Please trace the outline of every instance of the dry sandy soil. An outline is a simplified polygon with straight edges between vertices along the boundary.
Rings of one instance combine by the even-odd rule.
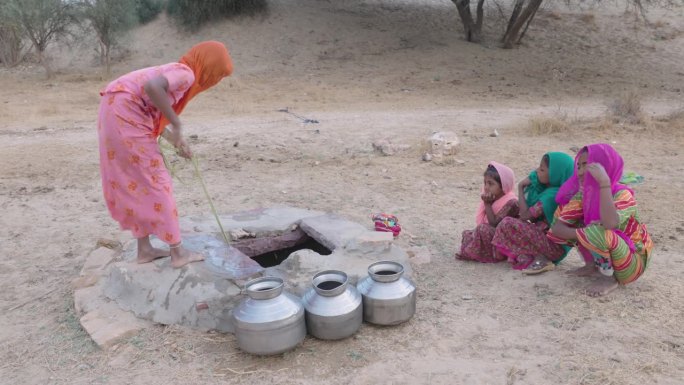
[[[684,255],[684,222],[680,205],[684,171],[684,117],[664,118],[680,108],[684,83],[684,46],[682,9],[652,12],[650,26],[638,21],[618,3],[595,9],[549,6],[537,16],[521,48],[503,51],[495,45],[500,26],[491,21],[488,44],[463,43],[455,9],[450,1],[326,1],[302,0],[275,3],[267,17],[222,22],[191,35],[177,31],[165,17],[136,30],[125,41],[128,50],[109,78],[94,67],[89,42],[52,51],[60,75],[47,82],[37,66],[0,71],[0,384],[167,384],[172,383],[393,384],[681,384],[684,380]],[[160,326],[121,343],[115,351],[100,351],[81,329],[73,309],[71,283],[98,238],[129,239],[109,217],[101,197],[95,124],[99,89],[115,76],[138,67],[173,61],[193,43],[210,38],[228,43],[237,68],[234,76],[198,98],[183,116],[214,198],[223,213],[278,204],[333,211],[370,226],[369,213],[378,210],[397,214],[405,229],[397,242],[404,247],[428,247],[433,261],[414,268],[420,295],[414,320],[395,328],[364,327],[355,337],[339,342],[324,342],[309,338],[293,352],[263,359],[239,353],[233,336]],[[625,156],[627,169],[645,176],[645,183],[636,187],[642,215],[657,243],[653,262],[643,279],[604,298],[594,299],[582,294],[588,280],[568,277],[563,272],[580,264],[574,252],[557,270],[538,277],[524,277],[506,265],[482,265],[454,261],[462,230],[472,227],[482,173],[489,159],[511,164],[520,177],[537,165],[542,153],[599,141],[610,141]],[[456,158],[441,164],[420,161],[421,141],[437,129],[457,132],[463,142]],[[630,125],[606,118],[606,103],[634,90],[644,103],[644,122]],[[175,186],[182,215],[209,212],[198,185]],[[370,142],[383,137],[414,146],[408,151],[388,158],[373,152]],[[321,123],[307,124],[277,110],[285,107]],[[495,127],[501,136],[489,136]]]

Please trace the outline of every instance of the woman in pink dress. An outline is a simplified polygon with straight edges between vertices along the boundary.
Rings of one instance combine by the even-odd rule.
[[[179,154],[188,159],[193,156],[183,136],[182,124],[178,116],[189,101],[197,94],[213,86],[232,73],[232,61],[226,48],[221,42],[209,41],[194,46],[178,62],[138,70],[124,75],[110,83],[102,92],[98,120],[101,177],[105,200],[111,215],[120,225],[122,229],[131,231],[138,241],[137,262],[144,263],[170,255],[172,266],[178,268],[188,263],[202,260],[203,256],[189,251],[182,246],[177,210],[173,194],[172,180],[164,164],[158,144],[158,136],[162,136],[175,146]],[[158,249],[151,246],[150,235],[154,235],[169,245],[169,250]]]

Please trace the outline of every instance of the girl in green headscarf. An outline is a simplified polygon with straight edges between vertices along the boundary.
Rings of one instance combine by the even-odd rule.
[[[546,235],[552,223],[557,206],[555,197],[561,185],[574,174],[574,159],[567,154],[559,152],[549,152],[542,157],[539,167],[530,173],[528,177],[518,184],[520,200],[519,219],[513,218],[505,218],[498,226],[492,243],[497,252],[505,256],[515,269],[522,270],[526,274],[538,274],[550,270],[566,256],[570,248],[566,246],[559,245],[549,240]]]

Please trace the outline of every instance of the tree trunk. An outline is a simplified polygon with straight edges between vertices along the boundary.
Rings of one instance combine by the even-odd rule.
[[[111,64],[110,57],[110,47],[111,46],[107,45],[105,47],[105,60],[106,70],[106,74],[109,75],[111,74],[111,69],[110,62]]]
[[[520,44],[520,43],[528,29],[533,19],[536,14],[537,10],[536,9],[532,15],[531,15],[526,24],[525,27],[518,38],[516,42],[516,44]]]
[[[465,41],[479,43],[481,40],[481,33],[483,9],[484,0],[478,0],[477,13],[477,21],[474,21],[472,15],[470,8],[470,0],[451,0],[456,6],[463,25]]]
[[[481,34],[484,16],[484,4],[485,0],[478,0],[476,15],[476,21],[475,28],[477,32],[478,37],[478,41],[481,40]]]
[[[46,77],[48,80],[52,78],[53,75],[51,67],[49,63],[49,61],[45,54],[44,49],[43,47],[42,51],[39,47],[36,47],[36,49],[39,61],[46,71]]]
[[[100,57],[99,62],[100,60],[100,65],[104,65],[106,64],[105,45],[101,40],[99,43],[100,47],[99,51]]]
[[[505,32],[502,38],[502,42],[505,42],[513,26],[517,20],[522,10],[525,0],[516,0],[513,10],[509,19],[509,21]]]
[[[519,41],[520,38],[518,36],[521,30],[527,21],[533,17],[533,16],[539,8],[543,1],[544,0],[530,0],[526,8],[521,12],[519,17],[515,20],[510,29],[504,36],[503,43],[503,47],[508,49],[512,48],[515,42]]]

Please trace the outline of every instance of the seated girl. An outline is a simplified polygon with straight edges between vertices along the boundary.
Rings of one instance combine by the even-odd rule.
[[[587,264],[571,273],[581,276],[595,275],[599,279],[587,288],[587,293],[591,296],[600,296],[608,294],[619,286],[633,282],[641,276],[649,263],[653,244],[644,224],[640,222],[636,201],[632,190],[619,182],[623,172],[623,160],[613,147],[607,144],[595,144],[584,147],[577,155],[575,173],[560,189],[556,199],[559,204],[556,221],[548,234],[549,239],[563,245],[576,245]]]
[[[498,253],[506,257],[514,269],[521,270],[527,274],[538,274],[550,270],[566,256],[571,247],[557,244],[547,238],[546,234],[553,220],[553,216],[557,206],[555,199],[557,193],[561,185],[573,175],[573,158],[562,152],[549,152],[542,157],[538,168],[530,173],[528,177],[519,183],[519,195],[526,197],[520,201],[520,218],[505,218],[497,228],[492,243]]]
[[[462,240],[460,253],[456,253],[455,258],[465,260],[471,260],[486,263],[500,262],[505,259],[495,255],[491,243],[497,225],[506,217],[517,216],[518,212],[518,202],[514,191],[515,179],[514,172],[508,167],[502,164],[491,161],[484,174],[484,184],[482,189],[481,200],[476,217],[477,227],[473,230],[467,230],[462,233]]]

